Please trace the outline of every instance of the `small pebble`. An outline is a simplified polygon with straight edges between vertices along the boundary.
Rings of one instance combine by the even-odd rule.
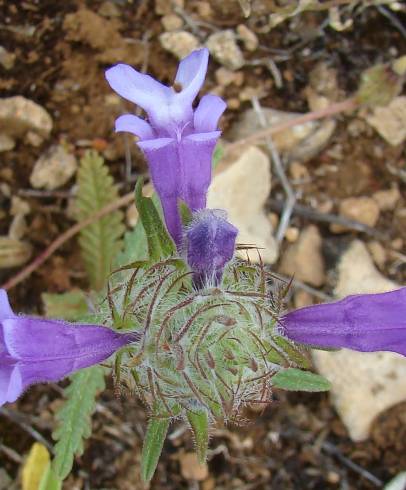
[[[296,242],[299,236],[299,229],[296,227],[289,227],[286,229],[285,236],[286,240],[291,243],[292,243]]]
[[[6,134],[1,133],[0,136],[0,152],[3,152],[12,150],[15,146],[15,140]]]
[[[398,202],[401,196],[398,187],[392,187],[391,189],[383,190],[375,192],[372,196],[375,201],[377,202],[378,206],[381,211],[386,211],[393,210]]]
[[[299,162],[295,161],[294,161],[290,164],[289,168],[289,172],[292,179],[296,181],[305,180],[309,179],[309,173],[306,166]]]
[[[8,51],[2,46],[0,46],[0,65],[2,65],[5,70],[11,70],[14,66],[16,56]]]
[[[242,24],[240,24],[237,28],[237,32],[241,39],[243,43],[245,48],[249,51],[255,51],[257,48],[259,43],[258,38],[255,33],[250,30],[246,25]]]
[[[244,74],[241,72],[235,72],[224,67],[220,67],[220,68],[216,70],[215,75],[216,80],[219,85],[223,86],[227,86],[233,84],[237,86],[241,86],[244,80]]]
[[[245,63],[243,55],[236,41],[236,38],[233,30],[229,29],[211,34],[208,39],[206,45],[213,57],[222,65],[231,70],[239,70]]]
[[[176,31],[174,32],[168,32],[162,33],[159,37],[160,42],[163,48],[172,54],[180,60],[184,58],[199,47],[199,41],[194,35],[187,31]]]
[[[166,32],[172,31],[180,30],[183,26],[183,22],[182,18],[177,15],[173,14],[164,15],[161,19],[162,24]]]
[[[371,227],[375,226],[379,218],[380,212],[377,202],[373,198],[367,197],[350,197],[352,198],[343,199],[340,204],[339,209],[339,214],[345,217],[359,222]],[[347,231],[347,228],[339,224],[334,223],[330,226],[330,230],[334,233],[339,233]]]
[[[56,145],[49,148],[36,162],[30,176],[30,182],[33,187],[37,189],[43,188],[49,190],[54,190],[59,188],[66,184],[75,173],[77,169],[77,161],[74,155],[70,153],[61,145]]]
[[[402,250],[403,246],[404,243],[402,238],[398,237],[400,238],[396,238],[391,242],[391,246],[394,250],[398,251]]]
[[[233,110],[238,110],[241,104],[239,99],[237,98],[231,98],[227,100],[227,105],[228,109]]]

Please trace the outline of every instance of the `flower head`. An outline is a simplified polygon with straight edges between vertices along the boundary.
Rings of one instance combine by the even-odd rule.
[[[225,102],[219,97],[214,95],[204,95],[195,110],[192,104],[204,82],[208,61],[208,49],[201,49],[193,52],[180,62],[173,87],[165,86],[148,75],[142,74],[125,64],[118,64],[106,71],[106,78],[110,85],[118,94],[143,108],[147,114],[148,121],[131,114],[122,115],[116,121],[116,131],[129,132],[139,137],[138,145],[144,152],[148,161],[152,180],[161,201],[168,230],[179,248],[182,241],[182,228],[178,208],[178,200],[183,199],[193,211],[205,208],[207,190],[211,180],[211,161],[213,151],[220,133],[217,129],[218,121],[226,106]]]
[[[120,334],[108,328],[97,325],[75,325],[60,321],[43,319],[27,316],[18,316],[14,314],[9,304],[6,292],[0,289],[0,406],[6,402],[14,402],[24,391],[29,386],[35,383],[57,381],[77,370],[102,362],[112,355],[116,350],[136,340],[136,336],[132,334]]]
[[[363,352],[384,351],[396,352],[406,356],[406,287],[391,292],[376,294],[367,294],[353,295],[336,302],[301,308],[288,313],[281,320],[286,336],[292,340],[302,343],[321,347],[336,348],[347,348]]]
[[[187,257],[187,261],[194,274],[193,278],[196,287],[201,287],[206,284],[212,284],[217,285],[220,283],[226,263],[232,259],[235,248],[235,243],[238,231],[235,227],[226,220],[227,216],[225,211],[219,210],[210,210],[206,209],[195,214],[194,218],[187,230],[185,236],[185,246]]]

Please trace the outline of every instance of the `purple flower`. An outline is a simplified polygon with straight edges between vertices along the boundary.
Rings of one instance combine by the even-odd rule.
[[[205,95],[195,110],[192,104],[204,82],[208,61],[208,49],[201,49],[193,52],[180,62],[173,87],[165,86],[148,75],[142,74],[125,64],[118,64],[107,70],[106,77],[113,90],[123,97],[138,105],[145,110],[148,116],[148,121],[131,114],[122,115],[116,121],[116,131],[124,131],[132,133],[139,137],[138,145],[144,152],[148,161],[152,180],[161,201],[168,230],[179,248],[182,240],[182,227],[178,209],[178,199],[184,200],[192,211],[203,209],[206,205],[206,193],[211,180],[211,164],[213,151],[221,132],[217,130],[218,121],[226,106],[225,102],[219,97],[214,95]]]
[[[184,247],[187,255],[187,261],[193,272],[193,280],[196,287],[199,288],[209,283],[216,285],[220,283],[225,265],[233,257],[238,230],[226,220],[226,212],[221,210],[212,210],[206,209],[195,214],[192,222],[189,226],[186,231]]]
[[[281,322],[286,336],[295,341],[320,347],[335,348],[347,348],[364,352],[383,351],[390,351],[399,353],[406,356],[406,287],[391,292],[376,294],[364,294],[349,296],[337,302],[306,307],[295,310],[284,315]]]
[[[0,289],[0,406],[7,402],[13,402],[23,393],[26,388],[35,383],[57,381],[75,371],[101,362],[108,358],[118,349],[138,339],[135,334],[120,334],[108,328],[96,325],[75,325],[60,321],[50,320],[26,316],[18,316],[13,313],[9,304],[6,292]]]

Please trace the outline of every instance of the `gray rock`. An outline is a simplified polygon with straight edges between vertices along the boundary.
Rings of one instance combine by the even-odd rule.
[[[35,188],[43,188],[49,190],[53,190],[65,185],[75,173],[77,168],[77,161],[74,155],[67,152],[63,146],[57,145],[49,148],[47,152],[42,155],[37,161],[30,176],[30,183]]]

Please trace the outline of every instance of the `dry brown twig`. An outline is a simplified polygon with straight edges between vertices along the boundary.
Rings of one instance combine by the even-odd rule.
[[[65,243],[86,227],[112,212],[131,203],[134,197],[132,192],[125,195],[101,209],[84,220],[76,224],[63,233],[57,238],[38,256],[29,264],[0,287],[7,290],[14,287],[28,277],[44,263],[57,250]],[[256,133],[231,144],[226,149],[227,154],[228,153],[247,145],[255,143],[277,133],[285,130],[297,125],[335,115],[346,111],[350,111],[356,109],[358,105],[354,98],[349,98],[341,102],[337,102],[322,110],[307,113],[294,119],[289,120],[257,132]]]

